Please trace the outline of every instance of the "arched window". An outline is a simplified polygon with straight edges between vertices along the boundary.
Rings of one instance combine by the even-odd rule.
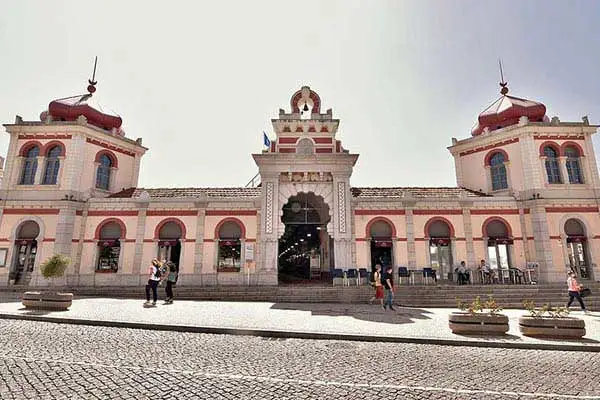
[[[38,146],[34,146],[28,150],[25,156],[20,183],[26,185],[34,185],[35,177],[37,169],[37,157],[39,156],[40,150]]]
[[[567,171],[569,179],[569,183],[574,184],[580,184],[584,183],[582,174],[580,166],[580,154],[577,148],[573,146],[567,146],[564,151],[564,153],[567,158],[566,163]]]
[[[429,243],[430,259],[430,264],[433,269],[437,271],[437,276],[442,279],[446,278],[448,272],[452,272],[452,262],[451,239],[451,229],[447,222],[441,219],[434,219],[432,223],[428,223],[427,231],[427,235],[430,239]]]
[[[231,221],[227,221],[222,224],[219,229],[218,246],[218,270],[225,272],[239,272],[241,265],[241,244],[242,230],[238,223]]]
[[[508,225],[504,221],[496,217],[485,223],[484,234],[488,237],[488,241],[487,245],[488,249],[488,256],[490,267],[495,270],[498,270],[498,276],[502,281],[505,278],[511,278],[507,271],[511,266],[510,251],[510,247],[513,243]]]
[[[56,184],[60,165],[59,157],[62,153],[62,150],[60,146],[53,146],[48,152],[46,158],[46,164],[42,184]]]
[[[377,220],[371,224],[369,233],[371,237],[371,265],[373,272],[376,264],[380,264],[383,268],[392,265],[393,244],[392,239],[393,233],[393,229],[389,222],[385,220]]]
[[[497,190],[508,189],[507,179],[506,168],[504,164],[505,160],[504,156],[501,152],[497,152],[491,157],[490,162],[490,167],[492,183],[492,190],[496,191]]]
[[[562,183],[560,174],[560,170],[558,156],[558,152],[554,148],[550,146],[546,146],[544,149],[544,156],[546,157],[545,164],[548,179],[548,183],[553,184],[557,184]]]
[[[179,268],[181,251],[181,240],[183,237],[182,226],[177,222],[173,221],[169,221],[161,224],[158,234],[158,260],[165,260],[173,262],[177,268]]]
[[[100,156],[96,179],[96,187],[105,190],[109,190],[110,180],[110,174],[112,165],[112,161],[108,155],[104,154]]]
[[[99,251],[98,262],[96,270],[100,272],[118,272],[118,267],[121,247],[120,245],[120,241],[122,233],[121,225],[115,221],[111,221],[104,224],[100,229],[98,240],[98,247]]]
[[[570,267],[582,278],[588,278],[589,271],[588,270],[589,263],[588,262],[588,256],[587,239],[584,226],[579,220],[572,218],[565,222],[564,230],[567,237],[567,252],[568,254]]]

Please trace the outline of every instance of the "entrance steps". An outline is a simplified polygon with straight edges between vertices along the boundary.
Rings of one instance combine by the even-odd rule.
[[[498,304],[504,308],[523,308],[522,301],[529,298],[539,306],[548,303],[554,306],[565,305],[568,298],[565,284],[541,284],[539,285],[448,285],[410,286],[404,285],[396,288],[395,302],[405,306],[420,307],[443,307],[456,308],[458,297],[464,302],[470,302],[478,295],[484,302],[487,298],[491,294]],[[183,300],[228,301],[261,301],[279,303],[365,303],[374,295],[374,290],[369,286],[364,286],[298,285],[264,286],[188,286],[182,285],[174,288],[175,298]],[[64,288],[79,297],[145,298],[145,287],[120,287],[82,287]],[[587,282],[583,284],[592,290],[592,296],[585,299],[586,305],[592,310],[600,310],[600,283],[591,283]],[[3,291],[22,292],[35,288],[15,287],[2,288]],[[164,298],[164,287],[159,285],[159,298]],[[579,308],[576,300],[573,306]]]

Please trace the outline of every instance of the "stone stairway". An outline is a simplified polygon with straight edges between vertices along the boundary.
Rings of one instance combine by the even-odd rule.
[[[456,307],[458,297],[464,302],[469,302],[479,295],[485,301],[490,293],[501,307],[508,308],[522,308],[523,299],[532,299],[539,307],[546,302],[556,306],[566,304],[567,294],[564,284],[541,284],[539,285],[443,285],[415,286],[402,285],[396,289],[396,302],[405,306],[420,307]],[[176,299],[224,301],[262,301],[280,303],[364,303],[373,295],[373,289],[369,286],[355,286],[307,285],[255,286],[189,286],[181,285],[174,288]],[[83,287],[63,288],[80,297],[144,298],[144,287],[114,287]],[[587,282],[584,284],[592,290],[593,295],[585,299],[586,305],[593,310],[600,310],[600,283]],[[7,287],[2,291],[22,292],[36,289],[25,287]],[[159,297],[164,298],[164,287],[159,285]],[[579,305],[575,302],[574,307],[578,309]]]

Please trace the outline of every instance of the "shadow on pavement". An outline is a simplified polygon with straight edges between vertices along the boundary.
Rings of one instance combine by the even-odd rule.
[[[433,314],[429,311],[417,308],[408,308],[399,306],[395,306],[395,311],[389,310],[385,310],[379,305],[357,304],[303,303],[276,303],[270,309],[285,310],[292,310],[307,311],[316,316],[346,316],[361,320],[380,323],[401,324],[413,323],[417,319],[431,319],[427,314]]]

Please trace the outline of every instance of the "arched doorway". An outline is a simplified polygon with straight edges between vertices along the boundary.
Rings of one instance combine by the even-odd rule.
[[[377,220],[370,225],[369,231],[369,235],[371,239],[370,243],[371,261],[371,269],[374,271],[376,264],[380,264],[383,268],[392,265],[393,245],[392,239],[393,235],[393,228],[386,220]]]
[[[510,252],[513,241],[511,237],[510,228],[504,220],[497,218],[486,221],[484,225],[484,234],[487,238],[488,259],[491,269],[495,271],[496,275],[502,280],[510,276],[508,271],[511,266]]]
[[[34,269],[37,251],[37,241],[40,231],[39,225],[34,221],[25,221],[17,230],[15,241],[15,260],[13,268],[11,272],[16,284],[21,284],[26,285],[30,283],[32,273]]]
[[[311,192],[307,193],[302,192],[289,198],[288,202],[283,207],[282,222],[285,226],[285,230],[279,241],[278,268],[278,280],[282,283],[294,283],[329,280],[330,271],[333,267],[333,239],[327,234],[327,225],[330,219],[328,206],[321,197]]]
[[[164,260],[173,262],[178,270],[179,268],[181,252],[181,239],[183,238],[182,227],[178,222],[172,221],[168,221],[160,226],[158,233],[158,252],[157,257],[160,261]]]
[[[241,268],[241,257],[242,245],[241,240],[244,236],[241,225],[237,221],[229,220],[222,223],[218,228],[218,244],[217,267],[219,272],[239,272]]]
[[[582,278],[585,279],[589,278],[589,256],[586,233],[585,235],[585,226],[577,219],[571,218],[566,221],[564,227],[565,234],[567,235],[566,241],[567,245],[567,252],[570,268]]]
[[[98,261],[95,269],[99,272],[117,272],[119,267],[121,248],[120,238],[124,237],[122,227],[120,223],[113,220],[104,223],[100,228],[98,236]]]
[[[438,279],[448,279],[452,280],[452,275],[448,276],[449,271],[451,274],[453,263],[451,241],[452,233],[451,226],[445,221],[439,218],[431,220],[429,224],[428,222],[426,235],[430,238],[429,242],[430,264],[432,268],[438,272]]]

